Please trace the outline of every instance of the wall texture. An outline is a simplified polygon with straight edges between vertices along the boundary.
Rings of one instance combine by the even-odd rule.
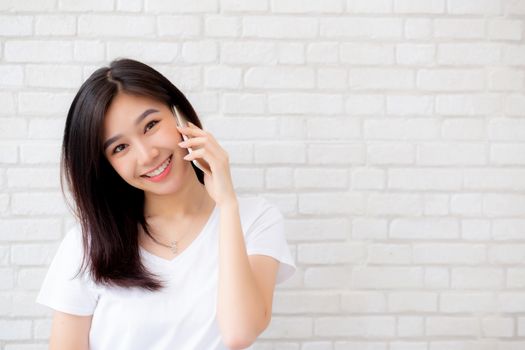
[[[0,0],[0,348],[7,350],[46,349],[51,312],[33,302],[59,242],[72,221],[59,189],[58,166],[60,140],[67,109],[77,89],[93,70],[119,56],[143,60],[163,72],[188,96],[206,125],[230,153],[235,185],[240,195],[261,194],[278,205],[287,218],[288,238],[299,268],[294,278],[276,289],[273,322],[256,343],[259,350],[525,350],[525,0],[201,0],[195,1],[128,0],[73,1],[69,0]]]

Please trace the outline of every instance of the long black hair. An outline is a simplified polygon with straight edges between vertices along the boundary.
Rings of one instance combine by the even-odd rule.
[[[120,92],[152,98],[163,103],[171,109],[176,105],[189,121],[202,128],[201,123],[193,108],[185,96],[163,75],[148,65],[134,60],[123,58],[112,61],[109,66],[97,69],[82,85],[73,100],[68,112],[63,137],[60,176],[61,188],[64,195],[64,179],[70,190],[75,204],[72,209],[81,226],[84,254],[80,271],[89,268],[92,279],[97,283],[123,287],[138,287],[153,291],[163,288],[164,283],[146,269],[141,261],[138,239],[138,223],[149,236],[150,234],[144,215],[144,192],[126,183],[111,166],[104,154],[103,147],[103,124],[106,113],[115,96]],[[204,173],[191,163],[200,183],[204,183]]]

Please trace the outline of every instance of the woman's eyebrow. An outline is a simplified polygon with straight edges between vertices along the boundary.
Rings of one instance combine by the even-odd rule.
[[[146,110],[140,115],[138,117],[135,121],[134,125],[138,125],[141,121],[149,115],[149,114],[159,112],[159,110],[151,108]],[[108,146],[117,140],[123,135],[119,134],[108,139],[104,142],[103,146],[104,152]]]

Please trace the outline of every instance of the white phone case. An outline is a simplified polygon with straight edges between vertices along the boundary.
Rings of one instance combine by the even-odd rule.
[[[188,125],[185,118],[180,114],[176,106],[173,106],[174,114],[176,118],[178,126],[184,127]],[[211,175],[211,170],[206,167],[207,163],[203,162],[201,163],[198,159],[191,160],[195,166],[204,172],[209,175]],[[182,136],[185,141],[189,139],[187,135],[182,134]],[[189,153],[193,152],[192,148],[188,146],[188,153]],[[205,163],[206,165],[202,164]]]

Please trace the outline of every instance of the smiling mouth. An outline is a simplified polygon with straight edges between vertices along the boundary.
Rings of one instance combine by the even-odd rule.
[[[154,170],[145,174],[141,175],[141,177],[145,177],[149,178],[157,176],[165,171],[168,166],[170,165],[172,158],[173,155],[170,155],[161,165]]]

